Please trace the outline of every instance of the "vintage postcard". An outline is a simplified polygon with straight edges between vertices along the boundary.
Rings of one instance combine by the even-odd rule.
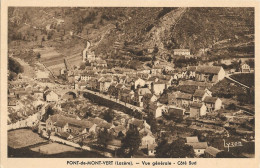
[[[209,167],[260,167],[259,156],[259,116],[257,112],[259,101],[259,88],[259,79],[257,75],[259,68],[259,1],[214,1],[206,3],[202,1],[134,1],[129,2],[113,1],[109,2],[105,1],[90,2],[86,1],[37,1],[27,0],[23,1],[5,0],[1,2],[1,156],[0,167],[6,168],[21,167],[140,167]]]

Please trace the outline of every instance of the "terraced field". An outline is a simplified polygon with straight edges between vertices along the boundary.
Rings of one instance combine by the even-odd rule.
[[[236,80],[241,83],[247,86],[252,87],[254,86],[254,75],[255,77],[254,73],[244,73],[240,74],[236,74],[229,76],[233,79]]]
[[[40,62],[45,65],[48,69],[54,73],[54,75],[59,75],[59,73],[60,69],[65,68],[64,60],[66,57],[71,67],[75,65],[80,65],[80,64],[82,61],[81,52],[69,55],[63,55],[63,54],[58,52],[55,48],[51,47],[46,47],[44,48],[40,48],[34,49],[34,52],[40,53],[41,55]]]

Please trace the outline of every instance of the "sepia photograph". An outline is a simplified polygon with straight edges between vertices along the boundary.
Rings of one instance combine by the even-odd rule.
[[[255,7],[116,7],[88,7],[8,6],[7,29],[8,47],[6,52],[7,66],[7,97],[0,97],[7,100],[7,139],[7,158],[199,158],[255,158]]]

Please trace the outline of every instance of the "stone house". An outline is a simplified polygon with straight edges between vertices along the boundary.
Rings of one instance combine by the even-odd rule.
[[[217,97],[213,97],[207,96],[206,98],[205,96],[204,102],[207,108],[208,113],[209,112],[221,109],[222,105],[222,101],[218,98]]]
[[[210,98],[212,93],[207,89],[201,90],[203,89],[199,89],[195,90],[195,91],[193,95],[193,102],[195,102],[200,103],[204,101],[205,97],[210,96]]]
[[[198,118],[200,116],[206,115],[207,109],[207,107],[203,104],[205,103],[199,103],[193,102],[195,103],[191,103],[190,106],[190,117]]]
[[[197,81],[202,81],[211,82],[215,83],[225,78],[225,72],[223,68],[219,66],[199,66],[196,68],[196,72],[195,79]]]

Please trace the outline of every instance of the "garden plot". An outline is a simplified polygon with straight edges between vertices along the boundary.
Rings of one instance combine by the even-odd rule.
[[[8,133],[8,146],[9,146],[15,149],[20,148],[21,148],[37,144],[42,143],[48,141],[42,138],[37,134],[28,129],[16,129],[18,130],[10,131]]]
[[[30,149],[33,151],[38,152],[43,154],[47,154],[49,155],[61,153],[68,152],[80,152],[80,150],[73,147],[72,147],[65,145],[57,143],[51,143],[49,144],[43,145],[33,148]]]

